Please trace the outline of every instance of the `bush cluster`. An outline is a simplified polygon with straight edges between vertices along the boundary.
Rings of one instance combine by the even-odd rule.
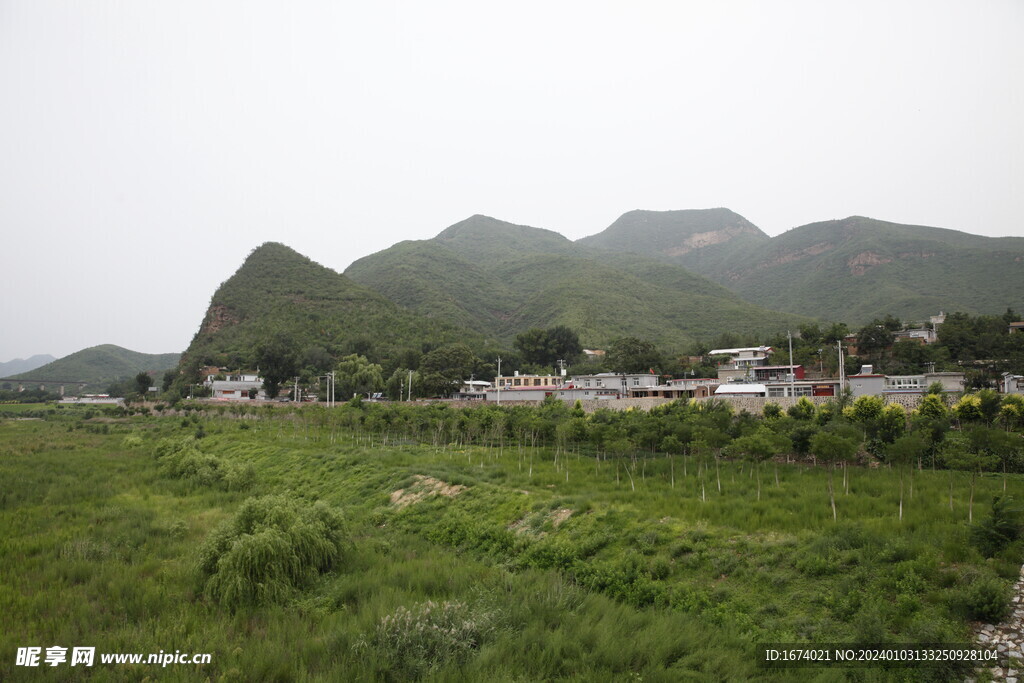
[[[373,649],[386,664],[390,673],[399,679],[418,678],[448,664],[457,664],[466,660],[496,629],[499,621],[497,612],[471,606],[459,601],[432,602],[428,601],[411,608],[399,607],[396,611],[383,617],[370,637],[357,642],[357,649]]]
[[[212,599],[229,608],[282,601],[313,582],[316,577],[334,568],[341,561],[346,539],[344,524],[340,513],[321,502],[313,504],[279,495],[247,499],[234,517],[217,528],[200,550],[198,566],[206,594]]]
[[[207,486],[214,486],[227,490],[241,491],[251,488],[255,482],[255,469],[251,463],[237,463],[212,454],[204,453],[199,450],[195,438],[175,439],[164,438],[158,444],[154,453],[159,463],[161,472],[167,476],[186,480]]]

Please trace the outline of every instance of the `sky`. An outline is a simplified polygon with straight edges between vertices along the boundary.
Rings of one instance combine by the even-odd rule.
[[[553,230],[573,239],[600,232],[626,211],[730,207],[772,236],[807,223],[856,215],[995,236],[1024,234],[1024,1],[701,1],[418,2],[133,0],[80,2],[0,0],[0,253],[4,264],[0,304],[0,362],[45,353],[61,356],[106,342],[147,353],[181,352],[195,335],[216,286],[231,276],[252,249],[267,241],[281,242],[335,270],[402,240],[426,239],[474,213]]]

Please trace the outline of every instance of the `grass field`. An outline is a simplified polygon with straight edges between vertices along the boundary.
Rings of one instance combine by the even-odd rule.
[[[770,463],[755,471],[746,463],[666,456],[612,459],[520,447],[433,446],[348,432],[270,412],[242,420],[219,417],[120,417],[109,411],[55,411],[38,420],[0,420],[0,615],[0,680],[141,680],[541,680],[883,680],[962,679],[965,671],[946,669],[765,669],[756,662],[758,643],[968,643],[970,619],[998,616],[1020,567],[1019,545],[985,560],[969,542],[967,477],[959,473],[918,471],[899,522],[899,480],[892,470],[859,468],[835,472],[838,523],[833,521],[824,468]],[[282,500],[295,507],[295,520],[316,500],[343,518],[342,537],[316,571],[281,561],[286,533],[263,528],[244,537],[252,557],[221,561],[214,576],[200,566],[220,525],[243,516],[256,498],[282,518]],[[96,664],[92,667],[15,667],[18,647],[94,646],[97,653],[210,652],[210,664]],[[975,519],[984,518],[996,493],[1024,494],[1021,475],[985,475],[975,490]],[[245,574],[232,600],[220,589],[231,568]],[[279,587],[272,600],[247,599],[243,588]],[[294,534],[324,531],[323,523],[299,521]]]

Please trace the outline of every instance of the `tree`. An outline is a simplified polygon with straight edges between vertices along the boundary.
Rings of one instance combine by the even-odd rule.
[[[467,346],[458,343],[437,348],[424,355],[420,363],[421,380],[425,391],[428,395],[448,396],[457,389],[458,383],[469,378],[478,363],[478,359]]]
[[[831,432],[821,431],[814,435],[811,440],[811,451],[820,459],[829,464],[829,471],[828,488],[834,521],[837,521],[837,514],[835,502],[833,482],[833,472],[836,462],[844,462],[848,460],[856,453],[857,443],[849,439],[840,436]]]
[[[335,381],[336,391],[345,400],[357,395],[370,394],[381,391],[384,386],[383,371],[380,365],[372,363],[364,356],[352,354],[342,358],[336,367]]]
[[[179,371],[175,369],[170,369],[163,374],[162,381],[161,390],[165,392],[169,391],[174,381],[179,375]]]
[[[877,420],[876,425],[875,437],[886,443],[892,443],[906,431],[907,419],[907,415],[905,409],[899,404],[894,403],[886,406]]]
[[[139,372],[134,379],[134,391],[145,398],[149,388],[154,383],[152,378],[147,372]]]
[[[945,463],[950,469],[968,472],[970,476],[969,514],[968,521],[973,523],[973,504],[975,487],[977,476],[983,471],[992,470],[998,461],[998,457],[990,454],[984,450],[975,450],[975,446],[966,435],[958,433],[948,436],[942,447],[942,456]],[[950,478],[950,506],[952,511],[952,472]]]
[[[813,403],[806,397],[800,397],[796,403],[787,410],[789,416],[797,420],[810,420],[814,417],[816,409]]]
[[[927,440],[919,434],[908,434],[898,438],[886,448],[887,459],[898,468],[900,476],[900,487],[899,518],[902,522],[903,514],[904,473],[909,467],[911,479],[911,493],[913,489],[913,463],[919,460],[929,446]]]
[[[857,348],[861,356],[879,357],[881,353],[892,346],[895,338],[893,331],[886,321],[876,320],[860,329],[857,336]]]
[[[661,358],[656,348],[651,342],[634,337],[625,337],[615,340],[610,346],[606,355],[606,364],[612,372],[629,373],[645,372],[660,368]]]
[[[775,455],[778,450],[774,437],[771,433],[760,432],[739,437],[731,442],[727,448],[731,455],[748,459],[757,470],[757,500],[761,500],[761,463]]]
[[[275,398],[279,393],[282,384],[297,373],[297,353],[290,337],[281,333],[271,335],[260,342],[256,347],[254,357],[264,381],[263,386],[269,398]]]

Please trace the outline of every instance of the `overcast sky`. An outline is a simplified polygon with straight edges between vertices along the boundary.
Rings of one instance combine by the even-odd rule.
[[[1024,3],[1019,0],[838,2],[642,2],[411,2],[97,1],[0,0],[0,248],[3,255],[0,361],[46,352],[59,356],[106,342],[149,353],[182,351],[196,332],[214,289],[234,272],[254,246],[277,240],[336,270],[403,239],[424,239],[475,213],[557,231],[573,239],[599,232],[628,210],[729,207],[773,235],[809,222],[859,215],[991,235],[1024,235]]]

